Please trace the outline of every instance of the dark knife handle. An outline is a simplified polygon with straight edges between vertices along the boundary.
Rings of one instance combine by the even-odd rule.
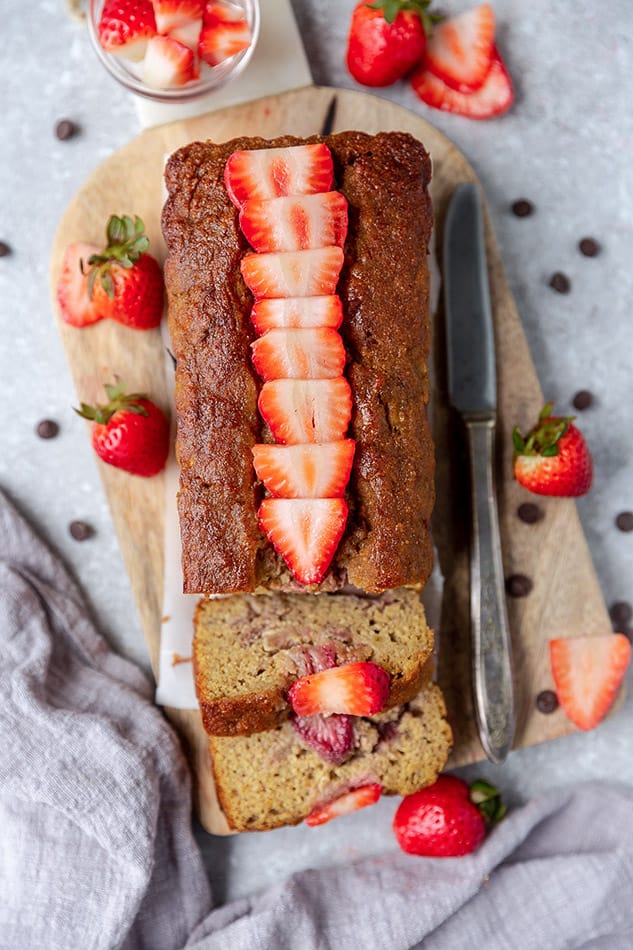
[[[470,459],[472,507],[470,590],[474,695],[475,710],[481,743],[489,760],[496,763],[503,762],[511,748],[515,729],[514,704],[510,639],[505,597],[505,590],[494,479],[495,415],[487,414],[465,417]]]

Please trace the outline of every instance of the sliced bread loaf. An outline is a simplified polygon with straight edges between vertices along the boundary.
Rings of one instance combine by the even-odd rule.
[[[418,592],[403,588],[373,597],[339,594],[304,595],[300,594],[240,595],[214,600],[201,600],[197,607],[194,624],[193,658],[195,682],[204,726],[209,734],[221,736],[247,735],[273,728],[287,718],[291,711],[287,696],[288,689],[299,678],[329,666],[359,661],[372,661],[385,669],[390,676],[390,692],[386,707],[404,703],[413,697],[429,677],[428,661],[433,649],[433,632],[428,627]]]
[[[247,736],[209,738],[216,787],[221,805],[231,828],[237,831],[260,831],[301,822],[316,808],[355,788],[374,783],[380,784],[384,794],[406,795],[434,782],[446,762],[452,743],[452,733],[445,718],[446,712],[441,691],[435,684],[428,684],[411,702],[391,709],[371,718],[354,719],[355,747],[349,759],[338,767],[326,762],[304,744],[289,721],[270,731]]]

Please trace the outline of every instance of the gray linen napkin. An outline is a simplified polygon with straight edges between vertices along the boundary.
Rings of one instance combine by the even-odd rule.
[[[0,927],[0,947],[9,950],[86,950],[121,947],[127,950],[344,950],[457,950],[562,950],[568,948],[633,949],[633,789],[604,783],[560,790],[513,811],[475,854],[461,859],[427,860],[394,853],[342,867],[301,872],[261,894],[214,910],[201,860],[190,830],[190,782],[179,744],[159,711],[151,703],[151,688],[136,667],[113,654],[90,623],[80,593],[61,565],[0,492]]]

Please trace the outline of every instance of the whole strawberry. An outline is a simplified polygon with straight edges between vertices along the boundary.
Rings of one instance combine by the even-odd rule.
[[[406,75],[423,57],[426,47],[427,34],[437,18],[426,12],[431,0],[377,0],[370,2],[363,0],[353,10],[348,39],[347,56],[347,66],[351,74],[361,84],[377,87],[389,85]]]
[[[449,775],[440,775],[434,784],[404,798],[397,809],[393,822],[393,829],[399,845],[406,853],[428,857],[456,857],[470,853],[478,848],[485,836],[488,823],[500,821],[506,811],[498,792],[494,787],[483,781],[474,782],[470,787],[460,779]]]
[[[101,317],[108,317],[128,326],[138,329],[149,329],[157,327],[161,323],[164,301],[164,290],[162,272],[158,262],[146,252],[150,242],[144,232],[144,224],[139,217],[132,218],[128,216],[119,217],[112,215],[107,224],[107,246],[101,252],[93,254],[88,258],[88,291],[95,308]]]
[[[75,411],[83,417],[95,423],[92,432],[92,444],[99,457],[106,463],[130,473],[146,477],[155,475],[165,467],[169,449],[169,422],[164,413],[152,402],[141,394],[126,394],[122,384],[104,386],[109,400],[105,405],[91,406],[81,402],[81,408]]]
[[[565,497],[576,497],[586,494],[592,485],[593,467],[590,453],[582,433],[572,424],[575,417],[556,417],[551,415],[554,406],[549,402],[544,407],[535,426],[523,437],[516,426],[513,431],[514,456],[513,461],[514,476],[518,482],[533,493],[543,495]]]

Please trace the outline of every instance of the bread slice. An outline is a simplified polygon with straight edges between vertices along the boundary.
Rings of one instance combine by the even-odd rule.
[[[370,660],[384,668],[391,676],[391,688],[387,706],[398,705],[414,697],[430,673],[428,661],[432,653],[434,640],[433,631],[428,628],[419,594],[404,588],[373,597],[344,594],[305,595],[301,594],[242,595],[198,602],[194,622],[193,660],[195,681],[204,727],[209,734],[223,736],[246,735],[274,728],[291,714],[286,692],[297,678],[316,671],[327,665]],[[326,655],[331,663],[322,663]]]
[[[261,831],[302,822],[314,808],[338,797],[351,789],[372,783],[380,783],[384,794],[406,795],[434,782],[445,764],[452,746],[452,736],[440,688],[429,683],[411,702],[367,719],[355,719],[356,749],[350,758],[338,767],[332,765],[304,746],[291,724],[287,722],[270,731],[249,736],[229,737],[211,737],[209,741],[217,794],[230,827],[237,831]]]

